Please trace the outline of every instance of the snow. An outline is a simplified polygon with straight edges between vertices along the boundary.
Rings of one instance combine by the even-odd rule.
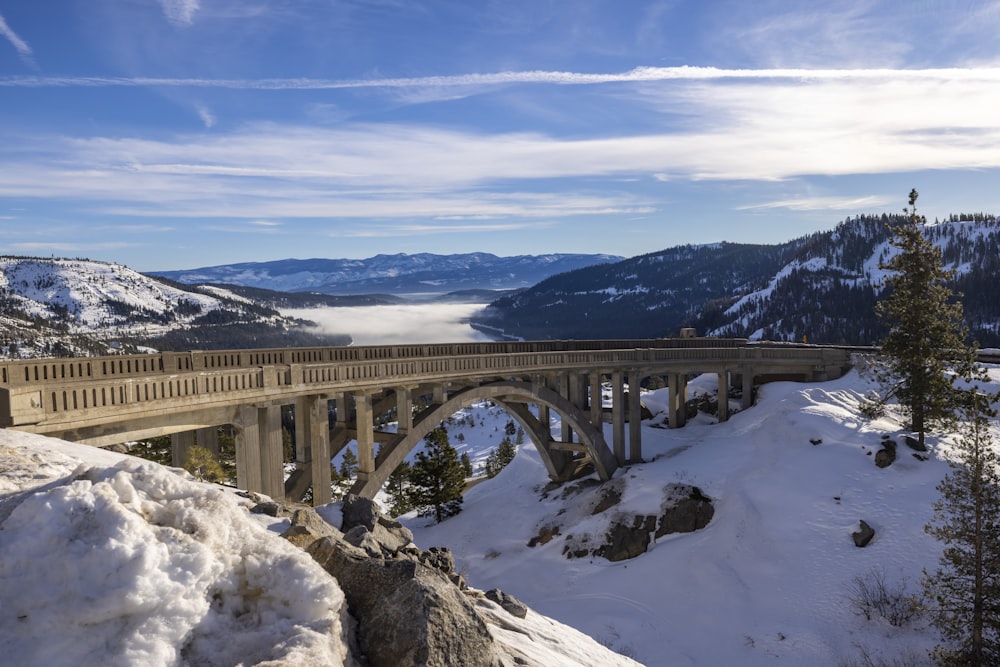
[[[856,409],[870,382],[855,371],[826,383],[771,383],[761,388],[757,405],[720,424],[702,413],[682,429],[663,429],[661,414],[642,424],[644,463],[617,471],[613,483],[623,488],[620,505],[592,516],[593,489],[544,491],[549,479],[536,450],[528,443],[499,475],[467,491],[462,513],[435,526],[411,514],[403,517],[421,548],[440,544],[454,549],[457,568],[476,589],[500,588],[531,606],[527,619],[518,620],[486,600],[477,603],[497,641],[539,665],[630,665],[629,657],[649,666],[782,665],[837,665],[858,657],[862,646],[877,659],[923,653],[937,642],[935,631],[922,618],[900,628],[858,614],[850,598],[853,579],[881,568],[890,584],[917,593],[922,570],[935,568],[942,547],[924,533],[939,480],[946,474],[950,437],[930,437],[929,461],[918,461],[901,441],[901,425],[890,418],[864,421]],[[353,663],[342,637],[349,623],[340,587],[305,555],[265,528],[235,494],[185,479],[176,471],[105,451],[0,429],[0,646],[5,664],[243,664],[271,660],[330,665]],[[698,532],[661,537],[641,557],[613,564],[595,556],[569,560],[561,553],[569,537],[598,545],[613,515],[657,514],[666,486],[693,483],[715,501],[713,522]],[[505,412],[484,402],[458,412],[448,430],[453,444],[478,462],[504,437]],[[898,441],[899,458],[887,469],[876,468],[873,456],[885,434]],[[857,549],[850,536],[862,518],[878,531],[869,547]],[[542,527],[559,525],[561,533],[545,545],[526,546]],[[702,376],[689,384],[691,395],[715,390],[715,376]],[[654,414],[668,404],[663,388],[642,397]],[[334,503],[319,510],[332,524],[340,521],[340,507]],[[991,390],[1000,389],[1000,366],[990,366]]]
[[[86,447],[5,430],[0,432],[0,466],[3,471],[0,504],[0,653],[10,665],[236,665],[281,660],[299,664],[356,665],[348,656],[345,633],[349,625],[343,594],[334,580],[300,550],[268,531],[226,492],[188,479],[155,464]]]
[[[411,515],[404,518],[419,544],[445,544],[455,551],[457,566],[478,588],[501,587],[539,612],[583,631],[647,665],[835,665],[858,657],[862,646],[873,656],[898,657],[908,652],[920,654],[936,644],[935,633],[922,619],[899,629],[880,619],[867,622],[850,601],[853,579],[881,568],[890,584],[917,594],[923,568],[934,569],[942,547],[922,531],[931,516],[938,481],[947,473],[948,439],[929,438],[930,460],[918,461],[901,441],[901,426],[888,418],[871,423],[859,417],[857,406],[869,383],[853,371],[841,380],[816,384],[776,383],[763,386],[757,405],[720,425],[704,414],[676,431],[653,427],[657,419],[643,423],[643,454],[647,463],[622,469],[613,478],[625,488],[620,505],[594,517],[587,512],[588,490],[564,498],[561,491],[544,494],[545,469],[532,445],[521,446],[515,460],[494,479],[478,485],[466,493],[463,512],[437,526]],[[563,547],[587,534],[591,545],[598,546],[613,514],[657,514],[665,486],[679,482],[697,485],[714,500],[716,515],[708,527],[695,533],[664,536],[637,559],[614,563],[595,557],[567,560]],[[887,469],[875,467],[874,456],[885,434],[897,439],[899,458]],[[877,530],[876,539],[862,550],[850,538],[862,518]],[[557,526],[561,534],[546,544],[530,548],[526,544],[544,526]],[[666,404],[665,389],[643,398],[649,407]],[[1000,369],[991,367],[992,391],[1000,387]],[[694,384],[699,392],[712,388],[707,376]]]

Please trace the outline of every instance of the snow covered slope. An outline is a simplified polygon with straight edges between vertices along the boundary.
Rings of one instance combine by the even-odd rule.
[[[931,516],[936,484],[947,471],[948,439],[930,439],[930,460],[920,461],[899,441],[899,458],[887,469],[876,468],[873,455],[885,434],[899,440],[900,424],[887,419],[869,423],[858,416],[857,404],[869,384],[854,371],[843,379],[821,384],[774,383],[762,387],[758,404],[721,425],[703,414],[680,430],[655,428],[656,419],[643,424],[643,452],[648,463],[628,467],[614,475],[625,486],[621,504],[603,513],[591,516],[594,490],[543,492],[548,478],[533,446],[522,446],[515,460],[496,477],[467,492],[462,513],[436,526],[412,515],[404,519],[421,543],[451,546],[458,566],[477,587],[499,586],[545,614],[585,631],[605,644],[650,666],[787,665],[840,665],[859,658],[862,647],[875,657],[921,656],[937,639],[922,619],[897,629],[880,618],[867,622],[851,602],[854,579],[881,568],[890,586],[917,593],[923,568],[934,569],[942,548],[921,529]],[[569,540],[586,536],[600,544],[612,514],[657,514],[665,486],[678,482],[696,485],[715,501],[716,514],[705,530],[661,537],[639,558],[613,563],[596,557],[568,560],[562,553]],[[862,550],[852,542],[861,519],[878,531],[874,541]],[[546,544],[529,548],[528,543],[544,527],[559,526],[559,534]],[[666,405],[664,389],[643,398],[650,407]],[[705,376],[693,389],[714,390],[714,380]],[[1000,368],[990,368],[993,390],[1000,388]],[[994,439],[1000,444],[1000,425],[993,423]]]

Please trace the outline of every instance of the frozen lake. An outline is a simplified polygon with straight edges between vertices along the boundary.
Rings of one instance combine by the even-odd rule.
[[[350,334],[355,345],[372,345],[484,341],[492,340],[487,336],[474,330],[467,321],[470,316],[484,308],[486,304],[407,304],[354,307],[332,307],[301,309],[283,309],[281,314],[316,322],[320,331],[327,334]]]

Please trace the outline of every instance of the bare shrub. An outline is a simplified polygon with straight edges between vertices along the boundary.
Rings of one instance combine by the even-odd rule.
[[[901,656],[886,657],[877,654],[873,655],[866,647],[858,645],[859,656],[839,662],[839,667],[924,667],[931,664],[928,658],[910,650],[905,651]]]
[[[865,574],[856,576],[852,582],[850,600],[856,611],[868,620],[880,617],[895,627],[902,627],[919,615],[921,608],[920,599],[907,591],[907,579],[904,578],[896,584],[888,583],[884,570],[880,567],[875,567]]]

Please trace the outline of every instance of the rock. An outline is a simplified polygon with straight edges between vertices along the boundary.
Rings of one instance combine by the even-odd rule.
[[[551,541],[554,537],[560,534],[560,527],[547,525],[540,528],[538,534],[530,539],[527,546],[529,547],[533,547],[546,544]]]
[[[345,534],[357,525],[364,525],[369,532],[373,532],[381,513],[377,505],[372,500],[350,493],[343,499],[341,529]]]
[[[383,550],[381,545],[376,539],[372,533],[368,531],[366,527],[358,524],[345,533],[343,539],[348,543],[363,550],[370,558],[383,558]]]
[[[874,529],[863,520],[859,520],[860,527],[859,531],[852,533],[852,537],[856,546],[862,548],[868,545],[875,535]]]
[[[297,509],[292,515],[290,527],[281,536],[303,549],[307,549],[312,542],[325,537],[332,537],[338,540],[343,540],[343,534],[338,529],[327,522],[312,508]]]
[[[656,539],[668,534],[683,532],[692,532],[708,525],[714,515],[714,507],[710,498],[704,495],[700,488],[694,486],[681,484],[674,484],[667,487],[665,499],[661,507],[661,513],[655,535]]]
[[[646,529],[644,519],[641,515],[633,518],[632,525],[619,521],[613,522],[606,536],[605,544],[594,551],[594,555],[601,556],[612,562],[616,562],[633,558],[646,552],[651,540],[650,531]]]
[[[894,443],[891,447],[886,443],[887,446],[879,450],[875,455],[875,464],[880,468],[885,468],[891,465],[896,460],[896,451]]]
[[[421,553],[420,558],[421,562],[442,572],[448,576],[455,571],[455,565],[454,558],[451,550],[445,547],[431,547],[426,551]]]
[[[485,597],[499,605],[506,611],[515,617],[523,619],[527,616],[528,607],[512,596],[505,594],[501,589],[497,588],[486,592]]]
[[[262,514],[274,517],[277,517],[283,513],[287,516],[287,511],[283,506],[276,502],[271,501],[269,502],[262,502],[257,504],[250,508],[250,512],[256,514]]]
[[[610,482],[603,486],[598,493],[599,499],[591,513],[593,515],[599,514],[616,505],[621,501],[623,492],[622,488],[624,479],[617,479]]]
[[[905,444],[911,449],[918,452],[928,452],[926,445],[920,443],[919,439],[913,437],[908,435],[904,435],[903,438]]]
[[[344,592],[350,613],[358,622],[359,644],[371,667],[444,667],[454,665],[474,667],[491,667],[500,663],[499,655],[487,626],[470,601],[441,571],[410,559],[375,560],[346,551],[332,538],[324,538],[313,543],[308,551],[329,573],[336,577]]]
[[[341,528],[346,535],[359,526],[364,527],[374,540],[379,544],[386,555],[394,555],[412,542],[413,536],[410,530],[395,520],[384,516],[374,501],[349,493],[344,500],[342,510],[343,518]]]

